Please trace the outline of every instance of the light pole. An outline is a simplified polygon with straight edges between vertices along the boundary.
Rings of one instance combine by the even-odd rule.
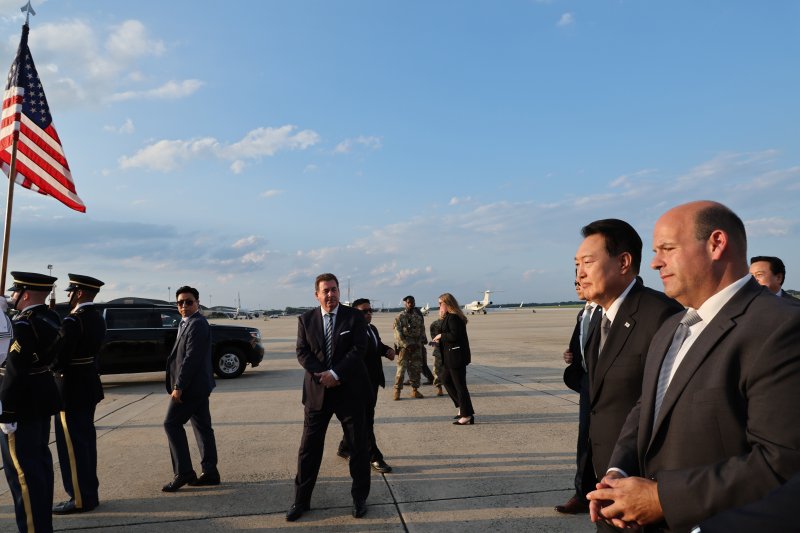
[[[168,286],[168,295],[167,302],[170,302],[172,297],[171,289],[172,288]]]

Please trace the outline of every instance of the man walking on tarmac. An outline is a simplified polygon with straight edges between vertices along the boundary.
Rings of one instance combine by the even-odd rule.
[[[394,400],[399,400],[403,384],[404,375],[407,369],[412,389],[411,398],[424,398],[419,391],[423,349],[422,340],[425,336],[423,315],[415,311],[415,298],[410,295],[404,298],[405,309],[396,318],[394,322],[394,335],[396,347],[398,352],[397,363],[397,369],[394,388]]]

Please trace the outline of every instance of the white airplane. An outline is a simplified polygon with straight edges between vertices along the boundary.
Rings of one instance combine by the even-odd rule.
[[[429,312],[430,308],[430,307],[429,303],[425,303],[427,304],[422,308],[420,310],[423,316],[427,316]]]
[[[486,314],[486,307],[493,303],[489,300],[489,295],[495,291],[487,290],[484,293],[484,297],[482,301],[474,301],[465,305],[464,306],[464,310],[470,312],[470,314],[481,313]]]

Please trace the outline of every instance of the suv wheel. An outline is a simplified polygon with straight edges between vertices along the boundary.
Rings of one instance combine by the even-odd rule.
[[[237,348],[227,347],[223,347],[220,352],[216,357],[214,361],[214,371],[217,376],[223,379],[228,379],[237,377],[243,373],[246,365],[246,363],[241,351]]]

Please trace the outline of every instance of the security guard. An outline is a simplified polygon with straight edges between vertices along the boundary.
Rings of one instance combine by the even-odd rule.
[[[2,374],[0,393],[3,411],[0,415],[0,427],[2,434],[0,441],[4,470],[13,499],[17,526],[20,532],[41,531],[52,531],[52,508],[54,479],[52,458],[48,447],[51,415],[57,413],[60,407],[58,393],[50,367],[52,360],[51,350],[58,334],[59,319],[56,313],[48,309],[45,302],[56,278],[41,274],[22,272],[11,272],[14,282],[10,289],[12,295],[8,305],[20,311],[13,321],[13,340]]]
[[[98,491],[96,433],[94,423],[95,407],[104,397],[101,381],[98,374],[97,356],[104,341],[106,329],[105,321],[94,305],[93,300],[104,283],[92,277],[69,273],[70,283],[66,290],[69,295],[70,314],[64,319],[59,332],[56,354],[52,367],[62,402],[62,408],[54,423],[58,455],[64,489],[71,498],[53,507],[53,514],[67,514],[91,511],[99,504]]]

